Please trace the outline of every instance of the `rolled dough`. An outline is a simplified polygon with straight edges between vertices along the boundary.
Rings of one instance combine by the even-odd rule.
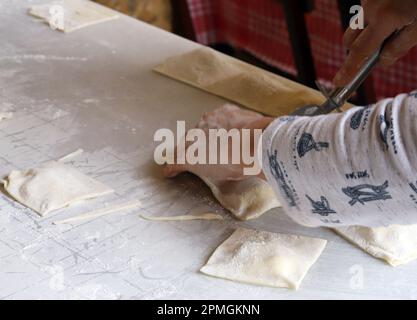
[[[9,195],[22,204],[43,216],[53,211],[72,205],[81,201],[106,195],[114,191],[105,185],[85,175],[73,168],[59,161],[50,161],[43,164],[37,168],[19,171],[15,170],[10,173],[3,182],[5,189]]]
[[[81,0],[62,0],[60,1],[55,1],[48,4],[32,6],[29,10],[29,14],[36,17],[40,18],[49,24],[52,17],[50,11],[53,6],[61,6],[63,15],[63,24],[56,23],[57,30],[63,31],[67,33],[85,27],[107,21],[115,19],[119,17],[117,13],[105,7],[89,1]]]
[[[280,116],[288,114],[297,108],[309,104],[321,104],[325,98],[318,92],[292,81],[238,60],[206,47],[202,47],[182,55],[169,58],[153,70],[157,72],[245,106],[246,107],[271,116]]]
[[[266,212],[281,205],[278,200],[277,200],[273,191],[267,182],[259,178],[255,177],[240,181],[217,181],[204,177],[200,177],[209,187],[215,197],[223,207],[231,212],[237,218],[244,221],[254,219],[259,217]]]
[[[258,285],[298,289],[303,279],[310,268],[316,261],[324,249],[327,241],[325,240],[294,235],[279,234],[262,231],[244,229],[240,228],[235,231],[227,240],[218,247],[209,259],[206,265],[202,267],[200,271],[205,274],[215,277]]]
[[[143,219],[151,221],[182,221],[203,220],[224,220],[223,216],[219,215],[220,214],[208,213],[203,213],[205,214],[187,215],[172,216],[158,217],[153,217],[142,215],[141,216]]]
[[[392,226],[385,228],[371,228],[355,226],[351,227],[333,229],[334,231],[354,244],[361,248],[366,252],[377,258],[384,260],[393,267],[398,266],[409,262],[417,258],[417,225],[412,225],[408,226]]]

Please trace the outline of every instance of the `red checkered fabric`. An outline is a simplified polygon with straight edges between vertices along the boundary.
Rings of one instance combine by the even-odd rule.
[[[198,42],[207,45],[219,43],[228,43],[238,48],[244,49],[265,62],[292,74],[296,74],[288,33],[281,5],[272,0],[188,0],[190,11]],[[307,24],[316,68],[319,79],[323,81],[331,81],[344,60],[345,55],[342,43],[343,32],[336,0],[316,0],[316,9],[311,13],[307,15]],[[403,92],[409,92],[417,88],[417,49],[413,49],[407,56],[399,61],[395,66],[388,68],[378,68],[374,73],[375,87],[378,98],[391,97]]]

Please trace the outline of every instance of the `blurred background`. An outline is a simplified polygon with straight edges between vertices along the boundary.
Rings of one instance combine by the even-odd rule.
[[[345,51],[342,44],[342,36],[349,23],[351,16],[348,10],[354,5],[360,4],[360,0],[153,0],[95,0],[95,1],[136,18],[189,39],[211,47],[245,61],[315,88],[315,79],[328,86],[345,58]],[[417,50],[415,49],[392,68],[378,68],[357,93],[354,102],[363,105],[369,104],[381,98],[394,96],[403,92],[409,92],[417,88]]]

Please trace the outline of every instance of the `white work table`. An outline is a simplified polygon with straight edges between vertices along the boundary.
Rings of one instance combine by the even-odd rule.
[[[153,160],[153,135],[158,128],[175,128],[177,120],[186,120],[189,127],[194,125],[203,112],[213,110],[223,104],[224,100],[152,72],[153,67],[168,57],[192,50],[198,45],[125,16],[120,18],[67,34],[52,30],[28,15],[27,10],[31,5],[48,1],[3,0],[0,5],[0,111],[14,111],[14,118],[0,123],[0,178],[12,170],[34,167],[44,161],[58,158],[81,148],[86,152],[71,161],[71,165],[114,188],[116,194],[53,213],[43,218],[0,192],[0,298],[15,299],[284,299],[417,298],[417,261],[395,269],[368,255],[328,230],[303,228],[294,223],[279,209],[269,212],[259,219],[244,223],[233,220],[217,203],[202,182],[189,174],[173,180],[163,179]],[[214,249],[228,237],[238,225],[269,231],[314,236],[330,240],[325,251],[308,273],[298,291],[248,285],[209,277],[198,272]],[[139,198],[143,208],[70,225],[52,225],[53,220],[71,217],[112,202]],[[226,221],[148,222],[139,217],[140,213],[157,216],[186,214],[191,212],[219,212],[226,217]],[[363,289],[351,285],[358,270],[363,271]]]

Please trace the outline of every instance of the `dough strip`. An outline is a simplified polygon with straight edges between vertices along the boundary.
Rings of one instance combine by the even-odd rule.
[[[151,221],[182,221],[203,220],[224,220],[223,216],[219,215],[220,214],[208,213],[203,213],[205,214],[191,215],[167,216],[168,217],[153,217],[142,215],[140,215],[140,217],[146,220]]]
[[[63,224],[64,224],[97,218],[105,215],[121,211],[125,211],[131,209],[136,208],[141,206],[141,202],[137,200],[135,200],[123,204],[119,204],[110,206],[97,210],[96,210],[73,217],[68,219],[55,221],[52,223],[56,225]]]

